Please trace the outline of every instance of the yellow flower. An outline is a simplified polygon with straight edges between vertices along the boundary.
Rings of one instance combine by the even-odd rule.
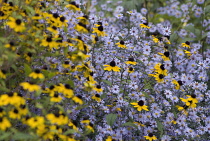
[[[147,107],[149,106],[144,105],[144,101],[143,100],[139,100],[141,101],[134,103],[130,103],[130,104],[135,106],[133,107],[136,107],[138,111],[140,111],[144,110],[149,111]]]
[[[78,122],[76,122],[69,120],[68,126],[72,127],[74,130],[78,131],[78,128],[76,127],[77,123]]]
[[[150,141],[157,140],[156,136],[155,136],[151,133],[149,133],[148,136],[144,136],[146,139]]]
[[[93,35],[91,35],[93,44],[96,44],[98,41],[99,40],[97,36]]]
[[[71,59],[76,62],[82,62],[88,58],[89,57],[91,56],[89,55],[87,55],[80,51],[79,51],[75,54],[73,54]]]
[[[27,91],[32,92],[40,90],[42,88],[40,86],[35,84],[26,82],[22,82],[21,84],[20,82],[20,86],[22,86],[24,90],[29,90]]]
[[[155,79],[158,83],[162,83],[164,80],[164,76],[165,75],[156,73],[154,74],[149,74],[149,76],[155,77]]]
[[[105,140],[108,141],[112,141],[112,137],[111,136],[107,136],[109,137]]]
[[[5,117],[0,117],[0,130],[3,130],[4,131],[8,128],[12,126],[9,120]]]
[[[89,24],[88,20],[88,16],[86,15],[85,15],[81,17],[77,17],[77,19],[81,20],[78,22],[84,23],[82,24],[88,25]]]
[[[122,48],[127,49],[127,48],[123,40],[122,40],[119,42],[115,44],[119,46],[118,47]]]
[[[101,85],[96,85],[96,88],[95,86],[94,90],[99,93],[103,91],[103,88],[102,90]]]
[[[63,93],[66,98],[72,98],[74,95],[73,89],[71,88],[69,84],[65,84],[65,85],[60,84],[61,88],[61,93]]]
[[[70,8],[68,9],[75,11],[80,11],[79,5],[75,3],[77,2],[73,1],[71,2],[69,3],[71,4],[66,5],[66,8]]]
[[[35,116],[37,117],[33,117],[26,119],[26,122],[24,122],[32,128],[35,128],[43,125],[45,121],[44,118],[45,117],[39,116]]]
[[[94,131],[93,124],[91,122],[90,124],[85,126],[86,128],[87,129],[92,132],[94,133]]]
[[[169,75],[167,74],[167,70],[165,69],[163,64],[159,63],[154,66],[155,72],[159,74],[163,74],[165,76]]]
[[[50,26],[52,27],[47,27],[47,30],[54,34],[58,34],[58,31],[56,26]]]
[[[169,61],[170,60],[169,55],[171,54],[167,51],[163,52],[165,53],[159,53],[157,54],[161,55],[163,60],[165,61]]]
[[[98,102],[102,101],[101,100],[100,95],[98,94],[94,94],[96,95],[92,96],[92,99],[97,101]]]
[[[62,125],[64,125],[68,123],[68,117],[63,114],[57,113],[54,114],[52,113],[48,114],[47,114],[46,118],[53,124]]]
[[[102,30],[104,30],[103,26],[99,24],[95,24],[96,28],[93,28],[93,32],[91,33],[96,33],[98,37],[99,36],[107,36],[107,34]]]
[[[187,95],[188,98],[187,99],[181,98],[180,98],[182,101],[183,102],[187,105],[186,106],[190,107],[191,108],[196,108],[197,105],[195,104],[199,102],[198,101],[196,98],[196,95],[194,94],[191,95]]]
[[[104,68],[104,70],[111,71],[112,70],[113,71],[120,72],[120,70],[121,68],[117,66],[116,65],[115,61],[114,60],[110,62],[110,65],[103,65],[107,68]]]
[[[18,106],[22,104],[25,104],[25,99],[20,95],[15,92],[16,93],[11,93],[13,92],[10,93],[1,95],[0,98],[0,106],[2,106],[10,104],[16,106]]]
[[[84,87],[85,85],[84,89],[87,91],[92,91],[94,87],[94,83],[90,82],[92,81],[88,81],[84,83]]]
[[[12,42],[10,42],[4,46],[7,48],[11,48],[12,51],[15,51],[16,48],[14,42],[10,41]]]
[[[12,17],[9,17],[9,20],[11,20],[7,22],[7,25],[11,28],[15,30],[15,32],[21,32],[25,30],[26,28],[25,29],[25,24],[23,23],[21,19],[16,19]]]
[[[62,98],[59,94],[55,93],[54,93],[52,97],[51,95],[50,101],[53,102],[59,102],[63,99]]]
[[[4,70],[0,70],[0,78],[5,79],[6,79],[6,71]]]
[[[29,77],[32,77],[34,79],[38,79],[36,78],[40,79],[44,79],[44,75],[41,73],[39,69],[36,69],[35,71],[29,74]]]
[[[76,23],[75,30],[76,30],[81,33],[88,33],[88,29],[87,29],[86,25],[80,22],[77,24]]]
[[[81,106],[83,104],[82,97],[81,95],[76,95],[78,96],[74,96],[72,99],[75,103],[79,103]]]
[[[185,41],[187,42],[181,44],[182,47],[192,48],[190,46],[190,42],[189,41]]]
[[[128,64],[135,65],[138,63],[136,62],[135,62],[133,57],[132,57],[128,59],[129,60],[124,63]]]
[[[183,86],[182,81],[178,80],[180,81],[176,81],[175,79],[172,79],[172,83],[175,84],[175,89],[178,89],[176,90],[180,89],[180,86],[182,86],[182,84]]]
[[[149,23],[144,23],[139,25],[141,26],[139,27],[149,29],[151,27],[147,26],[148,24]]]
[[[21,117],[21,115],[18,109],[14,108],[16,109],[14,109],[10,111],[9,112],[9,117],[13,119],[20,119]]]
[[[129,67],[128,70],[129,73],[133,73],[134,72],[134,68],[133,67]]]
[[[41,45],[46,47],[50,47],[50,51],[51,50],[54,48],[58,49],[58,43],[54,41],[52,37],[48,36],[50,37],[46,37],[46,38],[42,40]]]

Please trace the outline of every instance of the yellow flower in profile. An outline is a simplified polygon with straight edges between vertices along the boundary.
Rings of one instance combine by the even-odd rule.
[[[48,114],[47,113],[46,117],[52,124],[63,125],[67,124],[68,122],[68,117],[63,114],[57,113],[54,114],[52,113]]]
[[[61,93],[63,93],[63,95],[67,98],[71,98],[75,95],[74,94],[73,90],[69,84],[64,84],[66,85],[60,84],[61,88]]]
[[[196,105],[198,102],[197,98],[196,100],[196,95],[194,94],[190,95],[187,95],[188,98],[187,99],[181,98],[179,99],[183,100],[181,101],[185,103],[185,105],[191,108],[196,108],[197,105]]]
[[[111,71],[120,72],[120,70],[121,68],[117,66],[116,65],[115,61],[114,60],[110,62],[110,65],[103,65],[107,68],[104,68],[104,70]]]
[[[76,95],[78,96],[74,96],[72,99],[75,103],[79,103],[81,106],[83,104],[82,97],[81,95]]]
[[[128,69],[128,73],[133,73],[134,72],[134,68],[133,67],[129,67]]]
[[[138,111],[143,111],[141,110],[149,111],[147,107],[149,106],[144,105],[144,101],[142,100],[140,100],[140,101],[132,103],[129,104],[134,105],[134,107],[136,107]]]
[[[146,139],[150,141],[157,140],[156,136],[155,136],[151,133],[149,133],[148,136],[144,136]]]
[[[94,90],[99,93],[103,91],[103,88],[102,90],[101,85],[96,85],[96,88],[95,86]]]
[[[113,141],[112,136],[108,136],[106,140],[107,141],[112,141],[112,139]]]
[[[92,125],[92,123],[88,123],[90,124],[85,126],[87,130],[88,130],[94,133],[93,123]]]
[[[32,77],[34,79],[38,79],[36,78],[40,79],[44,79],[44,76],[39,69],[35,69],[35,71],[29,74],[29,77]]]
[[[102,101],[101,100],[100,95],[98,94],[94,94],[96,95],[92,96],[92,99],[97,101],[98,102]]]
[[[96,44],[99,40],[97,36],[95,35],[91,35],[93,44]]]
[[[95,24],[96,28],[93,28],[93,32],[91,33],[96,33],[98,37],[99,36],[107,36],[107,34],[103,31],[104,29],[102,25],[103,24]]]
[[[6,79],[6,71],[4,70],[0,70],[0,78],[5,79]]]
[[[57,34],[59,33],[56,26],[50,26],[52,27],[47,27],[47,30],[56,35]]]
[[[76,120],[75,122],[71,120],[69,120],[68,126],[72,127],[74,130],[78,131],[78,129],[76,125],[77,125],[77,124]]]
[[[176,81],[175,79],[172,79],[172,83],[175,85],[175,89],[178,90],[180,89],[180,85],[181,87],[183,85],[182,82],[183,81],[178,80],[180,81]]]
[[[140,24],[141,29],[142,28],[149,29],[150,27],[149,28],[148,23],[142,23],[144,24]]]
[[[149,76],[155,77],[155,79],[158,83],[162,83],[164,81],[164,77],[166,77],[162,74],[156,73],[154,74],[149,74]]]
[[[40,86],[32,83],[27,82],[23,82],[19,84],[21,85],[19,86],[22,86],[24,90],[29,90],[27,91],[32,92],[40,90],[42,88]]]
[[[68,9],[75,11],[80,11],[79,5],[75,3],[77,2],[73,1],[71,2],[69,3],[71,4],[66,5],[66,8],[70,8]]]
[[[12,126],[9,120],[5,117],[0,117],[0,130],[3,130],[4,131],[8,128]]]
[[[135,62],[133,57],[127,59],[129,60],[124,63],[128,64],[135,65],[138,63],[136,62]]]
[[[190,46],[190,42],[189,41],[185,41],[187,42],[181,44],[182,47],[192,48]]]
[[[78,53],[72,55],[71,60],[72,58],[72,61],[78,62],[82,62],[88,58],[89,57],[91,56],[89,55],[87,55],[80,51],[76,52]]]
[[[157,53],[163,57],[161,58],[165,61],[169,61],[170,60],[169,55],[170,55],[169,51],[165,51],[164,53]]]
[[[127,49],[127,48],[124,41],[122,39],[120,42],[116,43],[117,46],[121,48]]]
[[[26,28],[25,29],[25,24],[23,23],[21,19],[16,19],[12,17],[9,17],[9,22],[8,20],[7,25],[11,28],[15,30],[15,32],[21,32],[25,30]]]
[[[76,23],[75,30],[76,30],[81,33],[88,33],[88,29],[87,29],[86,25],[80,22],[77,24]]]

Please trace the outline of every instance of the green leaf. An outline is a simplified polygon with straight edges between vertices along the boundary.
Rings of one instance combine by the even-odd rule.
[[[138,128],[138,126],[131,122],[127,122],[121,125],[124,126],[129,126],[133,127]]]
[[[102,81],[111,86],[112,84],[110,81],[106,80],[102,80]]]
[[[32,71],[31,67],[27,64],[25,62],[24,66],[24,70],[27,77]]]
[[[12,138],[15,140],[35,140],[36,136],[24,133],[18,132],[19,133],[15,133]]]
[[[0,135],[0,140],[6,140],[8,136],[9,137],[11,134],[12,133],[5,132],[4,133]]]
[[[71,129],[67,130],[64,134],[64,135],[73,134],[77,131],[73,129]]]
[[[69,84],[73,89],[75,87],[74,82],[73,80],[69,80],[65,83]]]
[[[210,5],[209,5],[205,7],[205,13],[209,13],[210,9]]]
[[[163,124],[158,120],[156,120],[158,131],[160,131],[160,137],[162,137],[163,133]]]
[[[146,98],[151,98],[148,94],[147,92],[142,92]]]
[[[106,116],[107,124],[111,126],[115,123],[117,116],[117,114],[109,114]]]

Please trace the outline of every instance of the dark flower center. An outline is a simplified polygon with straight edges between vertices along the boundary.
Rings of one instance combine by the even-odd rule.
[[[181,80],[178,80],[180,81],[177,81],[181,87],[183,84]]]
[[[19,111],[16,109],[14,109],[14,113],[18,114]]]
[[[58,18],[59,17],[58,13],[54,13],[53,16],[54,18]]]
[[[14,42],[11,41],[9,44],[11,45],[9,46],[14,46]]]
[[[188,41],[184,42],[188,45],[190,45],[190,42]]]
[[[34,15],[38,17],[40,15],[37,13]]]
[[[196,98],[196,95],[194,94],[191,95],[192,98]]]
[[[124,45],[124,41],[122,39],[120,42],[121,45]]]
[[[147,26],[149,24],[147,22],[143,23],[143,24]]]
[[[115,61],[114,60],[110,62],[110,66],[113,67],[117,66],[116,65]]]
[[[61,18],[60,16],[60,21],[63,22],[64,22],[66,18],[63,16]]]
[[[69,64],[69,61],[67,61],[63,62],[67,65]]]
[[[67,89],[71,89],[70,85],[69,84],[65,84],[65,88]]]
[[[153,137],[153,134],[151,133],[149,133],[149,137]]]
[[[11,92],[7,94],[10,98],[11,97],[15,94]]]
[[[164,77],[164,75],[163,74],[159,74],[159,79],[163,79]]]
[[[26,107],[26,105],[22,104],[20,106],[21,109],[25,109]]]
[[[161,64],[160,68],[163,70],[165,70],[165,69],[163,64]]]
[[[0,117],[0,123],[3,121],[2,117]]]
[[[99,40],[98,37],[95,37],[95,41],[98,41]]]
[[[53,26],[52,25],[52,29],[57,30],[57,27]]]
[[[54,85],[52,85],[48,88],[51,90],[55,88]]]
[[[86,28],[86,25],[80,22],[77,24],[83,27]]]
[[[164,52],[164,55],[167,57],[169,57],[169,52],[167,51],[168,52]]]
[[[95,86],[99,89],[101,88],[101,85],[99,85]]]
[[[42,72],[38,69],[36,69],[35,72],[36,73],[38,74]]]
[[[82,99],[82,96],[81,95],[77,95],[78,98],[81,99]]]
[[[30,57],[32,57],[32,54],[33,53],[29,52],[26,54]]]
[[[54,97],[56,97],[57,99],[58,95],[57,92],[56,94],[55,92]]]
[[[143,106],[144,105],[144,101],[142,100],[141,99],[138,103],[139,106]]]
[[[131,66],[129,69],[129,71],[133,71],[134,70]]]
[[[5,15],[3,11],[0,11],[0,16],[4,17],[3,16]]]
[[[52,38],[51,37],[47,37],[46,41],[48,42],[52,42]]]
[[[133,63],[134,59],[135,58],[129,58],[128,61],[132,61]]]
[[[18,19],[15,21],[17,25],[20,25],[21,24],[21,20],[19,19]]]
[[[3,111],[3,108],[0,107],[0,113],[4,112]]]
[[[6,74],[6,70],[1,70],[3,74]]]
[[[100,95],[99,94],[95,94],[95,98],[96,97],[100,98]]]
[[[103,31],[103,26],[99,26],[98,29],[99,31]]]

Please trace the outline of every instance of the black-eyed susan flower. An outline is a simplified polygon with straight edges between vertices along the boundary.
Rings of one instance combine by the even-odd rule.
[[[92,99],[97,101],[98,102],[102,101],[101,100],[100,95],[98,94],[96,94],[92,96]]]
[[[33,54],[30,52],[29,52],[24,55],[25,59],[29,62],[31,62],[31,58]]]
[[[79,103],[81,106],[83,103],[82,96],[81,95],[77,95],[72,98],[72,99],[75,103]]]
[[[86,25],[80,22],[77,24],[76,23],[75,30],[76,30],[81,33],[88,33],[88,29],[87,29]]]
[[[5,79],[6,79],[6,71],[4,70],[0,70],[0,78]]]
[[[0,106],[4,106],[10,104],[16,106],[18,106],[22,104],[25,104],[25,99],[19,94],[15,92],[13,93],[11,92],[7,94],[2,94],[0,97]]]
[[[93,44],[96,44],[99,40],[97,36],[95,35],[91,35]]]
[[[62,97],[57,93],[53,93],[55,94],[49,96],[51,97],[50,100],[52,102],[61,102],[62,101]]]
[[[52,98],[54,96],[55,90],[55,86],[53,85],[49,86],[51,87],[44,89],[46,90],[41,91],[44,93],[48,93]]]
[[[169,51],[165,51],[164,53],[157,53],[163,57],[161,58],[165,61],[169,61],[170,60],[169,55],[170,55]]]
[[[29,77],[32,77],[34,79],[44,79],[44,76],[39,69],[35,69],[35,71],[29,74]]]
[[[75,95],[74,94],[73,90],[69,84],[65,84],[64,87],[61,83],[60,85],[62,85],[61,88],[62,86],[61,90],[61,94],[62,92],[63,94],[66,98],[71,98]]]
[[[122,39],[120,42],[116,43],[117,46],[121,48],[127,49],[127,48],[124,41]]]
[[[189,41],[185,41],[187,42],[181,44],[182,47],[192,48],[190,46],[190,42]]]
[[[60,19],[60,25],[58,25],[59,27],[63,26],[67,27],[68,26],[67,22],[68,24],[68,20],[66,20],[66,17],[62,15],[62,17],[61,15],[59,21]]]
[[[113,140],[112,136],[108,136],[106,139],[106,141],[113,141]]]
[[[94,89],[94,85],[95,83],[90,82],[92,81],[86,81],[84,84],[84,90],[87,91],[92,91]]]
[[[102,90],[101,85],[96,85],[96,87],[94,87],[94,90],[99,93],[103,91],[103,88]]]
[[[5,45],[6,48],[10,48],[12,51],[15,51],[16,47],[15,48],[15,43],[12,41],[9,42],[9,43]]]
[[[51,48],[50,49],[51,51],[54,47],[55,48],[57,49],[58,47],[58,43],[53,40],[55,39],[50,36],[46,37],[44,37],[46,38],[42,40],[41,45],[47,47]]]
[[[3,130],[4,131],[8,128],[12,126],[9,120],[5,117],[0,117],[0,130]]]
[[[102,25],[100,24],[95,24],[95,26],[97,27],[93,28],[93,32],[91,33],[96,33],[98,37],[99,36],[106,36],[107,35],[104,31],[104,29]]]
[[[164,64],[158,63],[154,66],[154,68],[156,73],[160,74],[164,74],[162,75],[167,76],[168,74],[167,73],[167,69],[165,69]]]
[[[22,82],[21,84],[20,82],[20,86],[22,86],[24,90],[29,90],[27,91],[32,92],[40,90],[42,88],[40,86],[33,83],[26,82]]]
[[[0,20],[6,19],[8,16],[8,15],[5,11],[1,10],[0,11]]]
[[[156,136],[152,133],[149,133],[148,136],[144,136],[146,140],[153,141],[153,140],[157,140]]]
[[[177,81],[174,79],[172,79],[172,83],[175,85],[175,89],[177,89],[177,90],[181,88],[179,87],[183,85],[183,84],[181,80]]]
[[[85,15],[81,17],[76,18],[80,20],[78,21],[84,24],[87,25],[89,24],[88,20],[88,16],[86,15]]]
[[[34,116],[36,117],[27,118],[25,122],[26,124],[32,128],[34,128],[38,127],[42,125],[44,125],[45,120],[44,117],[40,116]]]
[[[103,65],[107,68],[104,68],[104,70],[111,71],[121,72],[120,71],[121,68],[117,66],[116,65],[115,61],[114,60],[110,62],[110,65]]]
[[[87,55],[80,51],[76,52],[78,53],[73,54],[71,58],[73,60],[71,61],[78,62],[82,62],[91,56],[89,55]]]
[[[88,124],[90,125],[86,125],[85,128],[90,131],[94,133],[94,131],[93,124],[91,123]]]
[[[10,112],[9,110],[9,117],[13,119],[20,119],[21,118],[21,114],[17,108],[14,109],[13,108]]]
[[[124,63],[128,64],[135,65],[138,63],[136,62],[135,61],[133,57],[131,57],[127,59],[129,60]]]
[[[187,106],[191,108],[196,108],[197,105],[196,105],[198,102],[197,98],[196,100],[196,95],[194,94],[190,95],[185,95],[189,98],[186,98],[188,99],[180,98],[182,102],[184,102],[186,106]]]
[[[61,113],[49,113],[51,114],[47,114],[46,117],[52,124],[63,125],[67,124],[68,122],[68,117]]]
[[[70,68],[71,67],[70,63],[71,62],[67,60],[65,61],[64,62],[63,67],[66,68]]]
[[[182,111],[185,115],[188,115],[188,111],[186,110],[190,107],[186,105],[182,106],[176,105],[176,106],[178,110],[178,111]]]
[[[75,11],[80,11],[79,5],[75,3],[77,2],[73,1],[71,2],[67,5],[66,4],[66,8],[70,8],[68,9]]]
[[[72,127],[74,130],[78,131],[77,124],[77,122],[75,121],[69,120],[68,126]]]
[[[141,101],[131,103],[132,106],[133,104],[135,108],[136,107],[138,111],[143,111],[141,110],[149,111],[147,107],[149,106],[144,105],[144,101],[143,100],[139,100]]]
[[[26,29],[25,26],[24,21],[23,23],[21,19],[16,19],[12,17],[9,17],[9,22],[8,20],[7,25],[11,28],[15,30],[15,32],[21,32],[25,30]]]
[[[128,73],[133,73],[134,72],[134,68],[132,67],[128,67],[128,71],[127,69]]]
[[[28,111],[28,110],[25,104],[21,104],[18,108],[20,114],[23,115],[27,115]]]
[[[6,113],[3,108],[0,107],[0,117],[3,117]]]
[[[162,83],[164,81],[164,77],[166,77],[162,74],[157,73],[153,74],[149,74],[149,76],[151,76],[155,78],[155,79],[158,83]]]
[[[149,27],[147,22],[146,22],[142,24],[140,24],[141,29],[142,28],[149,29],[151,27]]]
[[[57,34],[59,33],[56,26],[49,26],[51,27],[47,27],[47,30],[56,35]]]

